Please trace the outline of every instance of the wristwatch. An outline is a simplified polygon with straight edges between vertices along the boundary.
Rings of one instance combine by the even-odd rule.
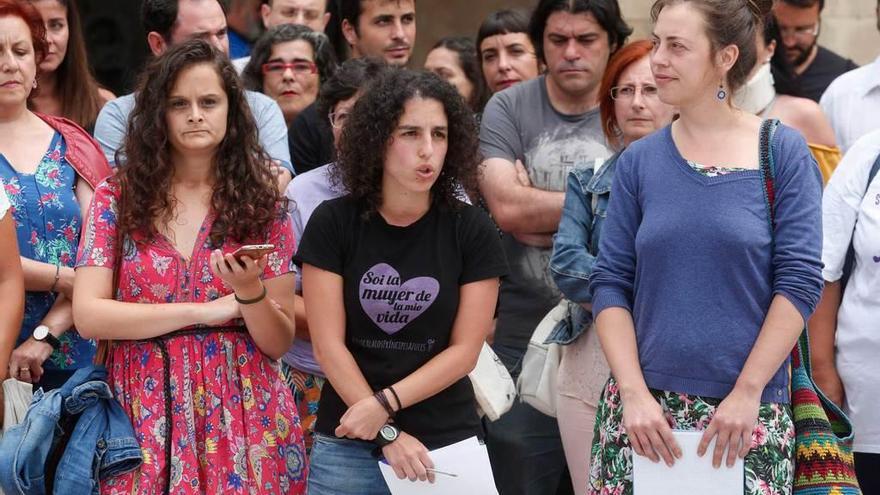
[[[34,339],[39,342],[44,342],[50,344],[54,350],[58,350],[61,346],[61,342],[54,335],[50,333],[48,326],[44,325],[38,325],[34,330],[32,335]]]
[[[379,431],[374,441],[380,448],[390,444],[399,438],[400,430],[397,426],[389,423],[382,426]]]

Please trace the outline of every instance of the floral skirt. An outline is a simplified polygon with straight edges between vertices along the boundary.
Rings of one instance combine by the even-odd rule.
[[[169,492],[175,494],[304,494],[306,490],[307,464],[302,432],[292,395],[281,376],[279,366],[259,351],[250,336],[243,332],[216,332],[173,336],[164,341],[115,341],[108,359],[108,381],[118,401],[130,419],[145,461],[138,470],[101,482],[101,494],[163,494],[170,483]]]
[[[744,495],[791,495],[794,478],[794,457],[795,435],[794,424],[789,404],[760,403],[758,423],[752,435],[751,449],[744,460],[745,478]],[[612,377],[607,383],[598,407],[591,458],[588,493],[592,495],[633,495],[632,457],[633,453],[622,423],[622,405],[618,387]],[[722,400],[664,391],[650,390],[654,397],[661,405],[670,426],[677,430],[702,431],[707,427]]]
[[[306,453],[310,454],[314,438],[314,428],[317,417],[318,407],[322,389],[327,378],[325,378],[298,370],[282,361],[282,372],[288,386],[292,392],[304,434]]]

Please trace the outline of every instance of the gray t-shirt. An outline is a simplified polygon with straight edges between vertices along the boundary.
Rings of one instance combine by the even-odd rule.
[[[568,173],[574,167],[587,165],[611,155],[601,128],[601,119],[598,108],[579,115],[564,115],[553,108],[547,93],[545,75],[517,85],[494,95],[487,105],[482,116],[480,136],[480,150],[484,158],[502,158],[510,161],[521,160],[527,170],[533,186],[544,190],[564,192]],[[494,343],[524,350],[532,333],[543,317],[562,297],[549,272],[549,262],[552,250],[531,247],[519,243],[512,236],[504,234],[503,243],[510,267],[509,276],[502,280],[501,295]]]

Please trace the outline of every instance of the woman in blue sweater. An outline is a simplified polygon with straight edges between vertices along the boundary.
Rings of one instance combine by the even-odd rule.
[[[632,493],[632,452],[671,465],[683,454],[671,430],[703,430],[698,455],[708,454],[714,466],[733,465],[737,456],[745,458],[745,493],[790,493],[794,474],[794,429],[789,404],[787,358],[821,294],[821,175],[801,135],[785,126],[778,127],[771,142],[775,165],[775,229],[771,232],[759,166],[759,118],[730,105],[729,95],[744,84],[756,58],[755,35],[772,4],[770,0],[656,0],[652,10],[654,22],[652,68],[662,101],[679,108],[680,118],[670,126],[629,146],[618,159],[611,199],[590,284],[598,334],[612,372],[597,413],[590,479],[590,493]]]

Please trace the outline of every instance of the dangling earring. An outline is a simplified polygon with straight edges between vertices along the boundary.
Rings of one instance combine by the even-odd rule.
[[[36,77],[33,81],[32,87],[33,89],[37,89],[38,87],[38,83]]]
[[[717,91],[716,97],[719,101],[723,101],[727,98],[727,93],[724,88],[723,83],[720,83],[719,86],[718,93]]]

